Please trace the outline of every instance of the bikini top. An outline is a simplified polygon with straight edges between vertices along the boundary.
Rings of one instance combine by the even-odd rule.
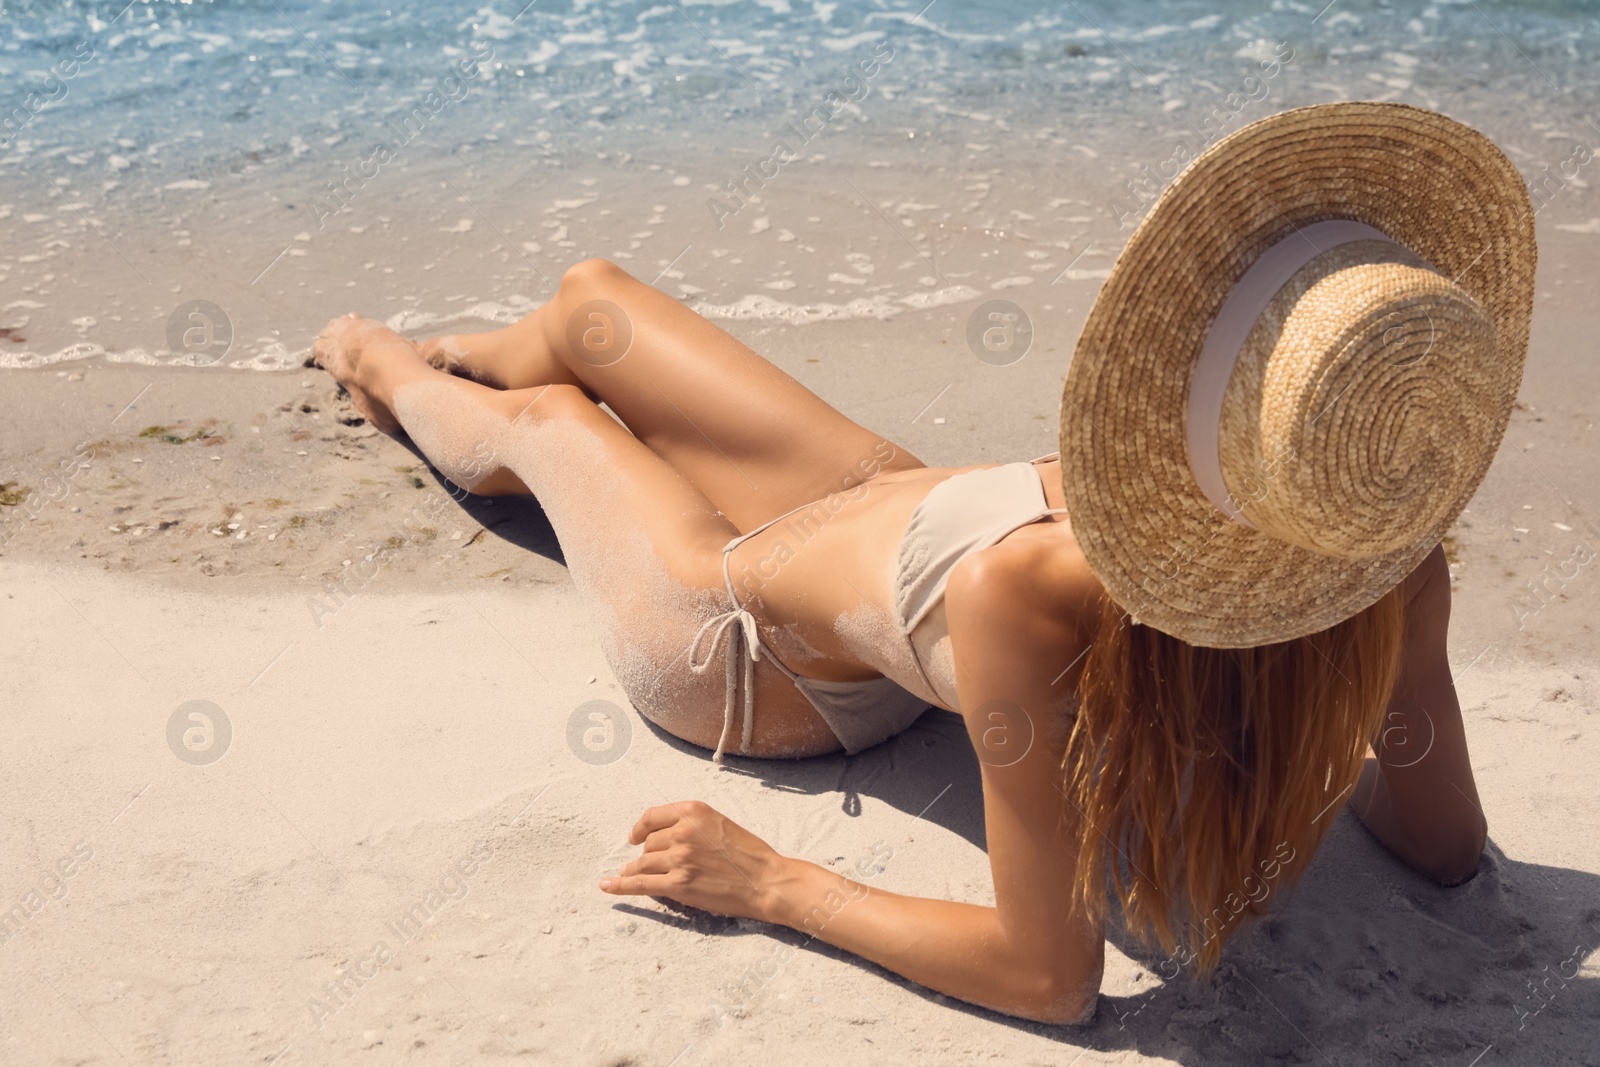
[[[1049,508],[1037,464],[1055,457],[1055,453],[1033,460],[974,470],[950,477],[934,486],[913,512],[901,544],[895,582],[896,621],[911,648],[926,694],[938,697],[938,703],[958,711],[953,659],[949,653],[948,630],[942,613],[929,616],[942,601],[951,572],[965,557],[994,545],[1019,528],[1067,511]]]

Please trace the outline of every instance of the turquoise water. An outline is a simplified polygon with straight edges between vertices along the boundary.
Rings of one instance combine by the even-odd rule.
[[[0,106],[27,109],[30,89],[51,101],[17,132],[0,129],[0,180],[20,182],[27,167],[71,153],[137,171],[150,181],[253,162],[339,166],[338,142],[382,133],[449,77],[462,57],[493,52],[476,77],[458,79],[458,95],[436,118],[449,124],[435,147],[492,135],[534,134],[549,151],[605,140],[622,150],[674,128],[712,139],[733,126],[810,109],[852,77],[897,95],[903,115],[979,110],[1004,117],[1020,131],[1071,119],[1093,124],[1099,111],[1151,110],[1219,88],[1249,66],[1239,53],[1253,42],[1289,42],[1304,56],[1367,67],[1340,87],[1366,96],[1432,85],[1436,96],[1478,84],[1526,94],[1533,105],[1592,105],[1598,33],[1594,5],[1568,2],[1405,5],[1339,0],[1313,21],[1322,4],[1021,2],[826,3],[791,0],[684,2],[323,3],[306,0],[63,4],[32,0],[1,7]],[[859,65],[878,41],[892,42],[895,58],[875,78],[862,79]],[[79,70],[69,79],[51,74],[77,57]]]
[[[297,0],[59,4],[30,0],[0,4],[0,330],[0,366],[160,348],[162,316],[195,288],[231,307],[257,301],[257,318],[288,345],[334,304],[326,270],[356,275],[409,250],[376,237],[426,217],[429,234],[468,233],[504,246],[510,269],[491,279],[429,246],[431,274],[403,282],[418,314],[493,297],[507,315],[506,285],[530,298],[574,256],[628,251],[642,231],[672,245],[652,266],[749,220],[750,170],[799,174],[788,190],[860,189],[872,166],[890,172],[904,201],[947,204],[962,189],[946,168],[987,166],[994,192],[940,218],[942,231],[1003,233],[1054,209],[1062,224],[1116,243],[1116,190],[1141,166],[1155,166],[1181,138],[1299,104],[1350,98],[1397,99],[1443,110],[1488,132],[1530,177],[1568,157],[1575,142],[1600,143],[1595,79],[1600,33],[1593,3],[1145,3],[937,0],[932,4],[746,0],[644,2],[338,3]],[[730,305],[749,293],[707,259],[706,300]],[[366,249],[324,255],[330,228],[367,234]],[[562,224],[561,235],[533,233],[532,200]],[[648,170],[674,176],[664,192],[644,197]],[[287,269],[311,249],[325,276]],[[822,218],[813,204],[797,220]]]

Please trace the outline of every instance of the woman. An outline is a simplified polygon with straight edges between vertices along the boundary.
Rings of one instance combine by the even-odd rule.
[[[995,907],[899,896],[785,856],[701,803],[672,803],[643,812],[630,837],[644,852],[600,887],[798,927],[938,991],[1000,1011],[1045,1022],[1085,1022],[1097,1005],[1109,880],[1131,929],[1207,971],[1241,920],[1302,869],[1346,798],[1380,841],[1419,872],[1447,885],[1472,877],[1486,837],[1446,653],[1450,579],[1439,541],[1482,478],[1508,418],[1526,347],[1533,255],[1531,214],[1517,173],[1485,139],[1443,117],[1400,105],[1347,103],[1283,112],[1218,143],[1175,180],[1130,241],[1089,316],[1065,388],[1060,459],[936,469],[846,418],[724,332],[603,260],[572,267],[547,305],[508,329],[412,345],[373,321],[336,319],[317,340],[316,355],[379,429],[406,432],[445,476],[480,495],[534,494],[550,516],[576,584],[594,607],[608,659],[635,708],[665,730],[716,753],[781,758],[864,749],[903,729],[930,703],[962,714],[980,758]]]

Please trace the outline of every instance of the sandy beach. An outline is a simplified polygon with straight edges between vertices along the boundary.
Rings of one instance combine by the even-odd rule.
[[[1543,479],[1592,500],[1592,393],[1570,388],[1581,338],[1553,336],[1578,309],[1544,315],[1511,440],[1453,539],[1458,583],[1452,652],[1493,842],[1483,875],[1462,891],[1440,890],[1402,868],[1344,812],[1301,886],[1231,950],[1215,982],[1162,981],[1160,955],[1114,939],[1100,1015],[1088,1028],[1044,1028],[965,1007],[786,931],[602,897],[594,882],[628,857],[625,832],[640,810],[672,798],[705,798],[784,850],[847,869],[866,863],[874,885],[982,902],[989,892],[975,760],[956,716],[932,710],[907,734],[866,753],[785,764],[733,759],[730,772],[635,718],[612,763],[588,763],[569,726],[588,701],[625,702],[592,637],[536,504],[462,499],[402,445],[361,424],[319,371],[270,376],[110,366],[12,373],[5,452],[71,460],[36,511],[11,510],[2,572],[12,650],[7,858],[18,899],[35,887],[45,900],[0,950],[9,996],[8,1057],[187,1063],[200,1048],[260,1061],[346,1062],[360,1055],[452,1063],[510,1058],[602,1064],[741,1060],[769,1047],[799,1062],[1169,1062],[1408,1062],[1470,1056],[1491,1043],[1513,1062],[1591,1062],[1600,864],[1588,771],[1596,757],[1593,571],[1584,563],[1597,536]],[[1037,451],[1049,431],[985,423],[982,398],[962,398],[940,426],[919,418],[906,442],[930,458]],[[221,708],[231,734],[214,764],[175,759],[168,721],[193,699]],[[867,422],[915,398],[872,396],[877,375],[838,368],[810,379],[825,396]],[[842,325],[837,348],[889,347],[890,327]],[[804,351],[775,330],[762,349],[805,377]],[[1555,994],[1534,990],[1580,948],[1579,973]],[[88,854],[54,896],[46,879],[64,857]],[[407,941],[404,917],[420,904],[429,921]]]
[[[1231,943],[1214,978],[1199,982],[1113,928],[1099,1013],[1082,1027],[1033,1024],[966,1006],[787,929],[600,894],[595,883],[633,856],[625,835],[642,809],[671,800],[703,799],[788,853],[900,892],[992,904],[977,761],[957,715],[930,709],[911,730],[855,757],[713,763],[628,710],[536,501],[470,498],[364,420],[305,356],[322,320],[358,309],[416,338],[507,323],[545,300],[565,263],[603,254],[716,321],[846,413],[933,464],[1005,462],[1054,449],[1062,378],[1079,329],[1140,205],[1136,180],[1282,39],[1299,48],[1240,122],[1291,105],[1372,94],[1437,107],[1486,130],[1537,185],[1591,130],[1592,89],[1553,93],[1487,28],[1467,45],[1435,28],[1463,11],[1401,16],[1363,5],[1319,19],[1295,5],[1223,18],[1183,7],[1171,30],[994,11],[945,16],[934,36],[904,13],[849,14],[787,51],[771,42],[788,14],[688,9],[707,29],[626,59],[621,29],[591,56],[578,10],[540,42],[486,8],[392,85],[417,94],[484,40],[503,63],[439,113],[423,141],[345,206],[325,199],[338,160],[356,165],[371,131],[298,126],[283,116],[363,78],[371,40],[316,58],[337,27],[242,32],[166,11],[50,25],[49,47],[68,56],[80,35],[98,50],[0,154],[0,576],[7,724],[0,803],[0,1063],[13,1064],[521,1063],[675,1067],[778,1059],[791,1064],[1600,1064],[1600,729],[1600,431],[1600,210],[1586,169],[1540,199],[1538,293],[1526,376],[1504,447],[1447,544],[1455,595],[1449,646],[1491,841],[1476,880],[1448,891],[1407,870],[1343,810],[1300,885],[1276,890],[1272,914]],[[202,106],[204,136],[132,130],[137,100],[102,145],[88,105],[125,62],[178,79],[209,33],[221,52],[299,53],[278,97]],[[861,101],[749,204],[725,198],[729,180],[771,155],[772,131],[886,41],[900,45]],[[1034,331],[1027,357],[1000,366],[974,357],[966,338],[974,308],[997,297],[1025,306]],[[1495,13],[1538,71],[1568,84],[1597,41]],[[175,310],[200,299],[223,311],[226,358],[166,346]],[[778,64],[809,49],[780,105],[748,103],[740,78],[778,86]],[[592,96],[563,80],[597,69],[618,79]],[[1206,67],[1180,49],[1203,34],[1225,62]],[[684,129],[653,125],[645,105],[692,112]],[[1139,66],[1141,96],[1108,94]],[[642,34],[673,19],[630,11]],[[47,69],[27,51],[6,70]],[[1010,100],[1008,71],[1033,89]],[[977,70],[953,89],[931,78]]]

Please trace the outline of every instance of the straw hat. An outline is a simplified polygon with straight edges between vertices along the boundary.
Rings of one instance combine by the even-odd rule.
[[[1120,254],[1086,322],[1064,386],[1060,439],[1066,504],[1085,557],[1113,599],[1137,621],[1199,646],[1244,647],[1283,641],[1323,630],[1360,612],[1405,578],[1439,542],[1480,484],[1505,431],[1526,358],[1535,268],[1534,218],[1524,183],[1506,157],[1479,133],[1438,114],[1402,104],[1357,102],[1289,110],[1244,127],[1206,151],[1170,184]]]

